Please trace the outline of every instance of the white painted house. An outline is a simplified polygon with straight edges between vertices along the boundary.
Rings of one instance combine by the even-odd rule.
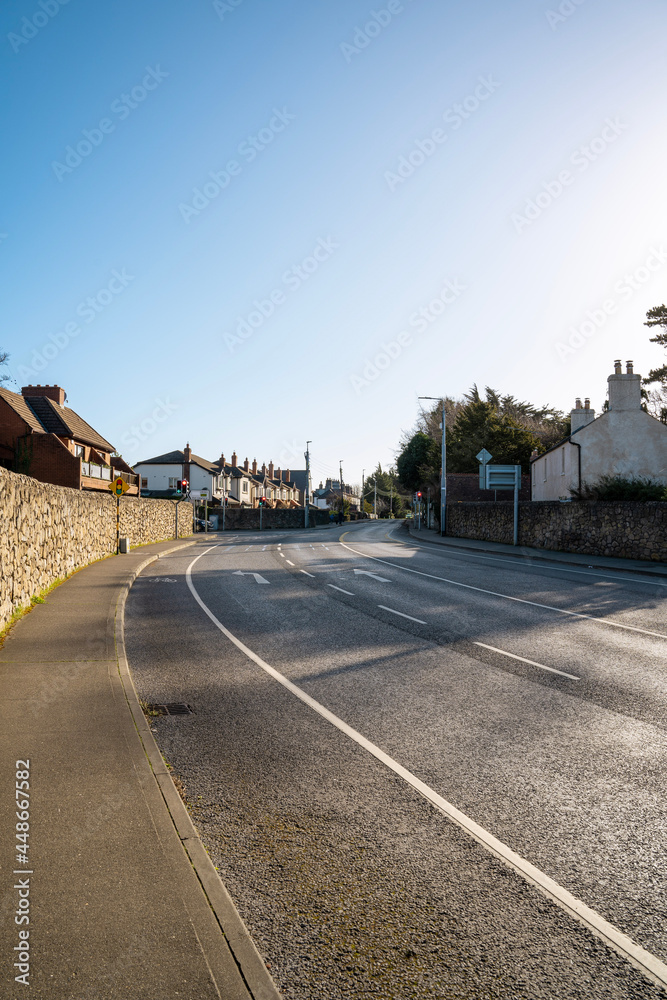
[[[583,483],[593,484],[603,475],[642,476],[667,483],[667,426],[642,409],[641,376],[633,372],[633,363],[628,360],[624,374],[620,361],[616,361],[613,374],[608,377],[608,409],[596,417],[587,398],[583,406],[578,398],[571,414],[571,432],[568,438],[531,460],[531,500],[571,499],[570,488],[578,488]]]
[[[199,497],[202,489],[208,490],[207,497],[221,499],[224,485],[224,477],[220,475],[220,470],[218,465],[193,454],[188,444],[183,451],[175,451],[139,462],[133,468],[140,478],[142,494],[155,491],[162,493],[176,490],[178,482],[188,479],[190,496]]]

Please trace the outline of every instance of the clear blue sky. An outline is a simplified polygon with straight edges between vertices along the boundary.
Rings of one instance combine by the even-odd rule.
[[[556,2],[404,0],[217,0],[117,0],[112,4],[49,0],[5,0],[0,15],[4,132],[0,250],[4,275],[1,348],[9,351],[16,383],[61,384],[71,405],[133,462],[186,445],[211,460],[225,453],[302,468],[305,441],[310,438],[315,480],[336,473],[341,458],[348,482],[392,461],[401,431],[415,423],[418,395],[461,394],[474,382],[569,411],[577,394],[601,406],[614,358],[632,359],[642,375],[663,360],[643,323],[648,308],[667,300],[667,203],[664,194],[667,5],[661,0]]]

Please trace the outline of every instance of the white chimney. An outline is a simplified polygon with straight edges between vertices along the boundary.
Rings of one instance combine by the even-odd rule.
[[[609,405],[609,410],[625,411],[641,409],[642,400],[641,391],[641,376],[634,373],[632,360],[626,363],[626,373],[622,374],[621,363],[617,360],[614,373],[608,377]]]
[[[583,407],[580,399],[578,397],[575,402],[575,407],[571,412],[571,433],[573,433],[582,427],[592,422],[595,418],[595,411],[590,408],[590,402],[587,398]]]

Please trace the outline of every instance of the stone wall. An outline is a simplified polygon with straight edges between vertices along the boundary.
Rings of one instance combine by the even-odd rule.
[[[47,484],[0,468],[0,628],[6,623],[15,609],[27,605],[34,596],[57,580],[88,564],[116,552],[116,498],[110,493],[87,492]],[[170,501],[133,498],[120,500],[120,534],[135,546],[176,537],[176,505]],[[193,509],[190,503],[180,502],[178,506],[178,535],[183,538],[192,534]]]
[[[567,502],[547,501],[519,503],[519,545],[551,550],[643,560],[667,562],[667,502]],[[457,503],[447,507],[447,535],[513,544],[513,502],[495,503]]]
[[[262,510],[262,529],[290,529],[303,528],[305,512],[304,508],[267,508]],[[259,508],[227,508],[225,515],[225,530],[259,530]],[[310,526],[329,523],[329,512],[310,508],[309,516]],[[209,507],[209,515],[216,514],[219,520],[219,527],[222,528],[222,513],[220,509]]]

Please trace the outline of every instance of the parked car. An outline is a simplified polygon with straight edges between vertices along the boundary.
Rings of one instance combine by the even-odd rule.
[[[215,530],[214,522],[210,518],[207,522],[203,519],[198,518],[196,521],[196,530],[199,531],[205,531],[205,530],[211,531]],[[206,529],[206,525],[209,527]]]

